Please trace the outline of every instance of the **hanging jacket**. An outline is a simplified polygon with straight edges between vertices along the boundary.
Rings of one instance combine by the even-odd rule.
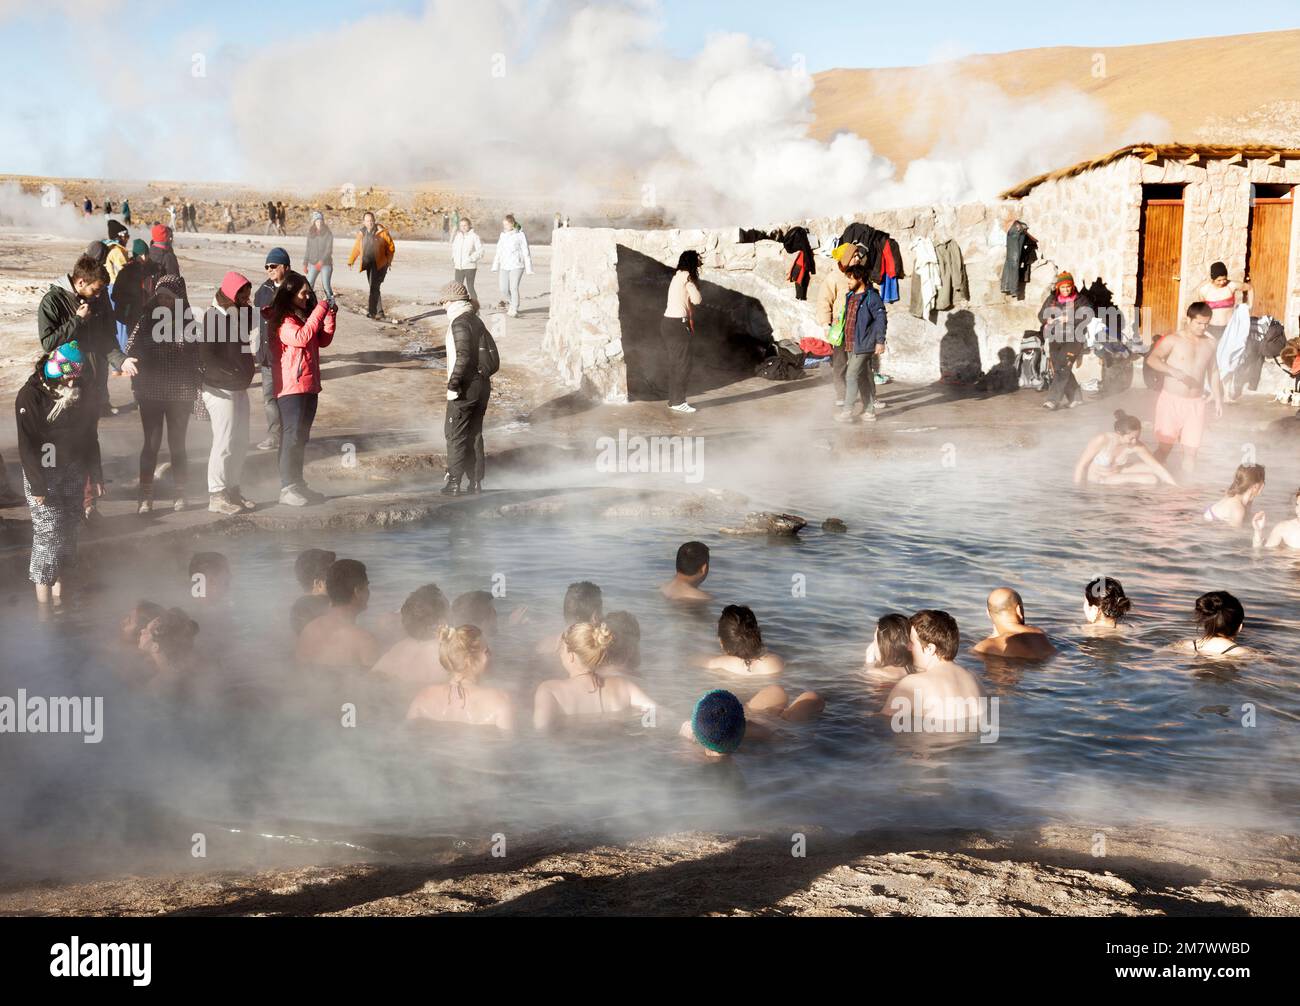
[[[940,278],[939,261],[934,243],[929,237],[917,237],[913,242],[911,247],[913,268],[909,310],[912,315],[919,318],[927,318],[935,308]]]
[[[322,387],[319,357],[320,348],[330,346],[335,332],[335,316],[326,302],[319,302],[304,322],[291,313],[284,318],[277,332],[273,333],[268,351],[272,360],[276,361],[273,371],[273,384],[276,397],[295,394],[319,393]],[[269,320],[271,307],[263,308],[263,314]]]
[[[941,311],[951,310],[957,302],[969,300],[968,281],[961,251],[957,241],[949,239],[934,246],[939,268],[939,281],[936,295],[935,308]]]
[[[1029,279],[1030,267],[1036,256],[1036,242],[1029,234],[1027,225],[1017,219],[1007,231],[1006,256],[1001,277],[1001,292],[1017,296],[1023,286]]]
[[[98,403],[86,382],[82,382],[82,398],[77,404],[67,407],[52,421],[48,418],[57,401],[52,385],[45,380],[39,364],[15,397],[15,413],[20,461],[33,496],[47,495],[47,475],[76,463],[83,465],[93,483],[103,483],[99,442],[97,438]]]

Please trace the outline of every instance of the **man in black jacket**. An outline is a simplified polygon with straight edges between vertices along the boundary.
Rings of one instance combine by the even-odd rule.
[[[484,418],[491,392],[490,378],[497,365],[495,342],[476,312],[476,307],[463,284],[451,282],[441,290],[441,303],[445,306],[449,322],[446,344],[448,374],[446,412],[444,430],[447,447],[447,470],[442,493],[446,495],[459,495],[461,478],[468,474],[469,484],[465,492],[472,494],[480,492],[485,466],[485,457],[482,433]]]

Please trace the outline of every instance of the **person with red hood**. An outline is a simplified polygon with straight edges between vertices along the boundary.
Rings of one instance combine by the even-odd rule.
[[[311,286],[301,274],[290,272],[263,313],[267,322],[268,354],[273,370],[273,385],[282,425],[279,458],[281,485],[279,502],[293,506],[303,506],[323,501],[325,496],[307,487],[303,475],[304,454],[316,413],[321,385],[319,350],[332,342],[336,327],[337,303],[334,299],[322,300],[309,310],[312,297]]]
[[[200,346],[201,394],[212,428],[212,441],[207,471],[210,512],[233,515],[255,508],[254,504],[241,495],[240,482],[248,448],[250,425],[250,406],[248,390],[257,369],[250,337],[255,323],[250,303],[252,291],[251,280],[232,270],[226,274],[204,316],[204,337]]]
[[[151,243],[149,251],[150,258],[161,267],[161,275],[181,276],[180,267],[172,246],[173,233],[170,227],[162,224],[155,224],[151,230]]]

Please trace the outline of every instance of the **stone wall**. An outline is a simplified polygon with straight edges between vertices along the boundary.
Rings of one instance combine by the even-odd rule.
[[[836,266],[829,257],[832,244],[852,218],[889,233],[899,242],[907,278],[900,285],[900,300],[889,306],[888,373],[906,382],[932,382],[949,373],[972,374],[994,366],[1002,349],[1017,347],[1025,331],[1037,330],[1037,311],[1058,271],[1068,269],[1085,289],[1101,283],[1128,320],[1129,335],[1137,307],[1142,183],[1186,182],[1182,287],[1184,307],[1212,261],[1224,260],[1235,277],[1245,271],[1250,182],[1300,183],[1300,162],[1187,165],[1169,162],[1146,164],[1131,156],[1089,172],[1036,186],[1023,200],[904,208],[840,218],[803,221],[813,238],[817,268],[806,302],[797,302],[785,275],[791,257],[776,243],[739,244],[738,231],[597,229],[571,228],[556,232],[552,249],[552,305],[543,347],[566,384],[611,402],[628,400],[628,345],[653,343],[653,311],[630,314],[620,299],[619,271],[628,276],[626,258],[633,257],[663,266],[663,276],[647,279],[644,267],[636,272],[639,297],[659,296],[681,251],[697,249],[705,262],[702,277],[713,302],[725,301],[732,315],[727,324],[759,341],[821,335],[811,309],[821,277]],[[913,240],[956,240],[964,253],[970,300],[930,319],[909,314]],[[1038,257],[1021,298],[1000,291],[1008,224],[1022,218],[1038,243]],[[1300,302],[1296,262],[1300,255],[1300,212],[1293,215],[1287,333],[1295,336]],[[1284,376],[1273,366],[1260,390],[1273,391]],[[1085,380],[1100,373],[1091,357],[1079,376]],[[622,324],[636,324],[635,332],[623,332]]]

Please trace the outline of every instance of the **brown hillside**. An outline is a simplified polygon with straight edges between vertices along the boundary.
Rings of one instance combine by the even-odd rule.
[[[1065,85],[1099,100],[1105,109],[1108,140],[1094,155],[1122,145],[1120,133],[1141,115],[1157,115],[1171,124],[1169,139],[1234,142],[1249,138],[1260,142],[1293,143],[1300,125],[1300,29],[1112,48],[1056,47],[968,57],[954,62],[923,67],[872,69],[834,69],[816,75],[813,99],[816,118],[813,134],[824,139],[846,129],[868,139],[876,150],[901,165],[930,151],[952,111],[942,98],[960,93],[959,81],[995,85],[1012,99],[1040,98]],[[1093,76],[1094,54],[1105,54],[1105,76]]]

